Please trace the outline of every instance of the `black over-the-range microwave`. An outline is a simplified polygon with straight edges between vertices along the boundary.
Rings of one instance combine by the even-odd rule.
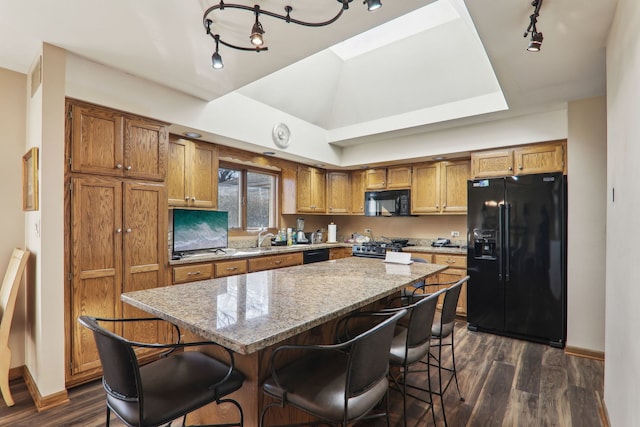
[[[410,201],[410,190],[387,190],[385,191],[373,191],[365,192],[365,216],[411,216]]]

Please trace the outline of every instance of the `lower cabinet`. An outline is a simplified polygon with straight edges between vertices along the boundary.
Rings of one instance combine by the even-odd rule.
[[[456,282],[466,276],[466,255],[434,253],[429,253],[417,252],[411,254],[412,259],[416,258],[420,258],[424,259],[428,262],[432,262],[436,264],[449,265],[449,268],[428,279],[425,293],[433,293],[448,287],[447,283]],[[461,290],[456,311],[458,315],[466,317],[467,311],[467,284],[465,283]],[[442,308],[443,296],[440,296],[438,304],[438,308]]]
[[[248,258],[248,268],[249,272],[253,272],[278,268],[303,264],[303,252],[294,252],[296,253],[291,253],[253,258]]]
[[[349,257],[352,256],[352,248],[350,247],[336,247],[334,248],[330,248],[329,251],[329,259],[331,260]]]

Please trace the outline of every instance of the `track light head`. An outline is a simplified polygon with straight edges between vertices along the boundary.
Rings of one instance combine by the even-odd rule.
[[[365,0],[363,3],[367,4],[367,7],[368,11],[372,11],[377,9],[381,7],[382,5],[381,0]]]
[[[527,51],[534,52],[538,52],[540,51],[543,40],[543,35],[540,31],[539,33],[532,33],[531,39],[529,44],[527,48]]]

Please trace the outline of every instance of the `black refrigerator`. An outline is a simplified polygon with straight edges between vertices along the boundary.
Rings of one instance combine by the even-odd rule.
[[[468,250],[467,257],[469,280],[467,289],[468,303],[467,321],[469,329],[524,339],[563,348],[566,341],[566,176],[559,174],[539,174],[488,179],[468,180]]]

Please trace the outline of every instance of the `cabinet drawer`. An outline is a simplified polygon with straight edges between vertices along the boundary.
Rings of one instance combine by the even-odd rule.
[[[303,260],[302,252],[295,253],[269,256],[257,258],[250,258],[248,261],[250,272],[272,269],[302,264]]]
[[[213,278],[213,267],[211,263],[204,263],[202,264],[188,265],[173,268],[173,283],[175,284],[208,279]]]
[[[226,261],[218,262],[214,263],[215,278],[224,277],[234,275],[247,273],[247,260],[238,260],[236,261]]]
[[[457,268],[466,269],[467,264],[466,263],[466,255],[438,254],[434,254],[434,263],[437,264],[449,265],[449,267],[453,268]]]

